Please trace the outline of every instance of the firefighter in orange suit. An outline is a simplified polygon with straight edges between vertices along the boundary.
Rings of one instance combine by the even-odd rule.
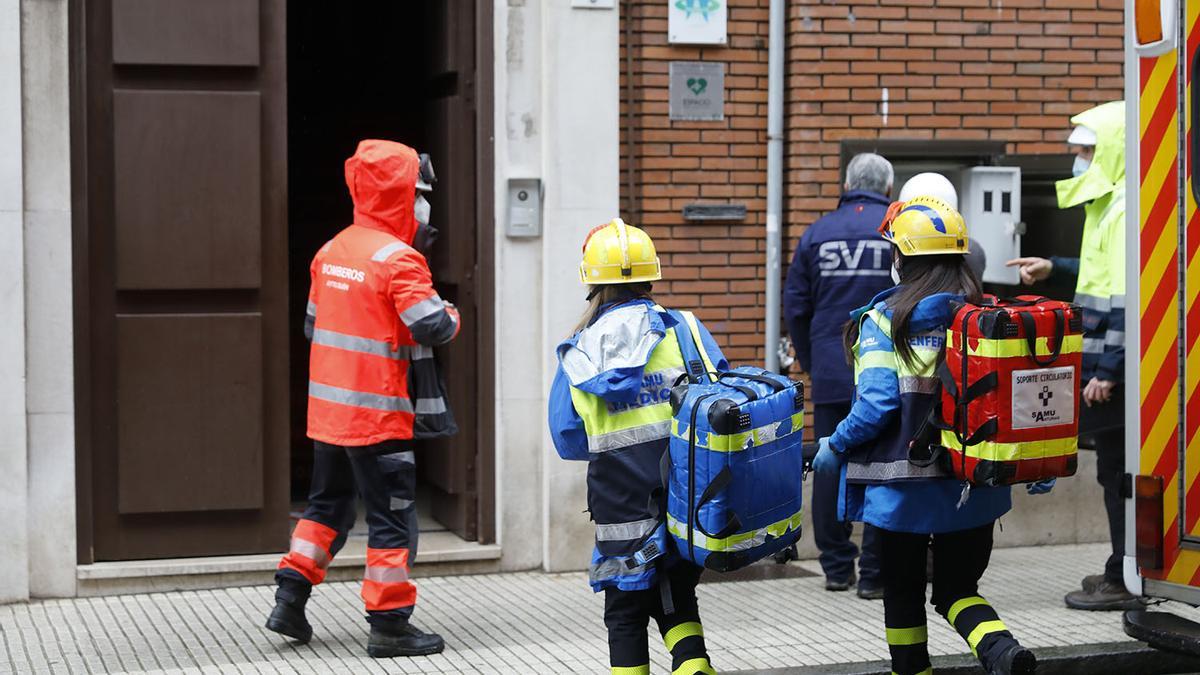
[[[313,633],[304,611],[313,586],[321,582],[354,523],[356,494],[362,495],[369,529],[367,560],[362,590],[371,629],[367,652],[374,657],[415,656],[441,652],[445,644],[440,636],[419,631],[409,622],[418,594],[408,572],[417,548],[414,455],[410,440],[453,434],[456,430],[430,348],[449,342],[460,332],[460,313],[436,293],[424,252],[432,243],[437,231],[429,226],[429,205],[424,196],[436,181],[428,157],[400,143],[365,139],[345,164],[345,177],[354,205],[354,222],[321,248],[312,262],[305,332],[311,343],[307,433],[316,443],[309,505],[293,531],[289,552],[282,558],[277,573],[276,605],[267,622],[268,629],[307,643]]]

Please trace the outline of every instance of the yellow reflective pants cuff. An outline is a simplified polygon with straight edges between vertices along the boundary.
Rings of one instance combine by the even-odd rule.
[[[698,622],[687,622],[675,626],[670,629],[664,634],[663,638],[665,646],[668,651],[673,651],[676,645],[682,640],[691,637],[698,636],[703,637],[703,630],[702,625]]]
[[[716,675],[716,672],[710,664],[708,658],[694,658],[686,661],[673,671],[672,675]]]
[[[628,667],[611,666],[611,675],[650,675],[650,664]]]
[[[977,654],[977,647],[981,640],[989,634],[1008,630],[1003,621],[999,620],[982,622],[972,630],[967,639],[968,644],[973,654]]]
[[[987,601],[983,598],[979,596],[970,596],[972,597],[963,598],[952,604],[946,616],[947,620],[951,625],[955,625],[958,615],[964,610],[970,607],[980,605],[988,605]]]
[[[887,643],[892,646],[905,646],[925,643],[928,641],[927,634],[927,627],[923,625],[921,626],[906,628],[886,628]]]
[[[933,669],[934,668],[930,667],[915,674],[916,675],[933,675]],[[893,671],[892,671],[891,675],[899,675]]]

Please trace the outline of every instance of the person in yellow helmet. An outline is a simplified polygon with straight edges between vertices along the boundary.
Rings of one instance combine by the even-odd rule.
[[[557,451],[563,459],[588,461],[586,505],[597,528],[588,579],[594,591],[605,593],[604,621],[608,630],[610,661],[614,675],[649,675],[648,621],[654,618],[673,661],[673,674],[715,674],[707,655],[695,592],[702,569],[677,557],[668,539],[662,515],[667,510],[659,465],[668,449],[672,415],[669,399],[672,386],[688,371],[698,377],[702,371],[726,370],[729,366],[708,330],[690,313],[663,309],[651,297],[652,285],[662,274],[653,241],[641,230],[616,219],[589,232],[584,245],[579,277],[588,289],[588,306],[572,335],[557,347],[558,366],[549,397],[549,427]],[[695,355],[694,362],[685,364],[684,353]]]
[[[927,195],[891,205],[881,228],[882,237],[893,244],[894,275],[900,284],[879,294],[870,304],[854,312],[846,327],[844,345],[855,372],[856,393],[850,413],[829,437],[821,438],[814,468],[823,473],[840,472],[839,517],[873,525],[878,531],[886,633],[893,674],[920,675],[932,672],[927,645],[926,609],[926,555],[933,548],[932,605],[965,640],[988,674],[1033,673],[1037,663],[1033,653],[1019,644],[977,588],[990,559],[995,521],[1012,507],[1009,486],[968,490],[939,465],[921,466],[908,462],[909,443],[927,417],[939,391],[936,373],[958,302],[980,302],[982,293],[977,276],[968,267],[969,238],[962,216],[946,202]],[[1038,493],[1048,491],[1051,484],[1036,484]]]

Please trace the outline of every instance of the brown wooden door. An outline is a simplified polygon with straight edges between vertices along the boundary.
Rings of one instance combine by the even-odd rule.
[[[77,49],[76,172],[83,208],[76,218],[79,327],[81,501],[91,488],[80,522],[82,561],[266,552],[287,547],[287,401],[285,0],[77,0],[74,43]]]
[[[423,478],[433,489],[434,517],[465,539],[476,540],[479,534],[478,471],[479,433],[476,412],[485,402],[479,394],[478,352],[481,330],[477,286],[477,230],[478,168],[475,109],[475,0],[449,0],[425,5],[436,51],[425,89],[429,94],[425,110],[431,141],[429,149],[420,149],[431,154],[439,181],[430,199],[433,223],[441,232],[430,262],[440,295],[459,306],[464,328],[456,340],[438,352],[439,363],[445,375],[449,398],[460,430],[456,437],[429,443],[419,457]]]

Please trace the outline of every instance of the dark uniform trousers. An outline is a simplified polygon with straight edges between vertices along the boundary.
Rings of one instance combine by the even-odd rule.
[[[650,618],[655,620],[673,661],[672,668],[676,675],[692,675],[711,672],[700,622],[696,591],[702,569],[687,563],[679,563],[667,570],[660,570],[660,581],[664,574],[669,584],[674,613],[664,613],[662,590],[657,587],[648,590],[624,591],[613,588],[605,589],[605,623],[608,630],[610,661],[614,672],[638,672],[639,667],[648,669],[649,659],[647,629]]]
[[[932,602],[936,609],[964,639],[986,670],[1013,641],[1013,637],[992,607],[978,593],[978,583],[989,563],[993,540],[993,522],[978,528],[934,535],[908,533],[880,530],[884,592],[885,623],[893,671],[896,675],[922,675],[932,672],[927,646],[926,601],[926,559],[931,537],[934,569]]]
[[[325,568],[343,546],[356,518],[356,498],[360,495],[365,507],[368,530],[368,550],[408,550],[407,560],[413,560],[417,552],[419,530],[415,503],[416,495],[415,456],[407,441],[388,441],[370,446],[344,447],[315,442],[314,466],[308,505],[302,517],[336,531],[336,537],[329,546],[327,559],[322,561]],[[275,575],[281,599],[306,599],[311,592],[313,582],[298,570],[287,566],[286,558]],[[373,611],[368,600],[368,622],[385,627],[402,626],[413,613],[414,604]]]
[[[1081,435],[1092,437],[1097,461],[1097,481],[1102,487],[1105,508],[1109,526],[1112,549],[1105,566],[1105,577],[1113,583],[1123,586],[1123,572],[1125,549],[1125,519],[1123,490],[1125,469],[1125,457],[1124,394],[1122,385],[1118,385],[1110,401],[1089,407],[1081,401],[1080,429]]]

